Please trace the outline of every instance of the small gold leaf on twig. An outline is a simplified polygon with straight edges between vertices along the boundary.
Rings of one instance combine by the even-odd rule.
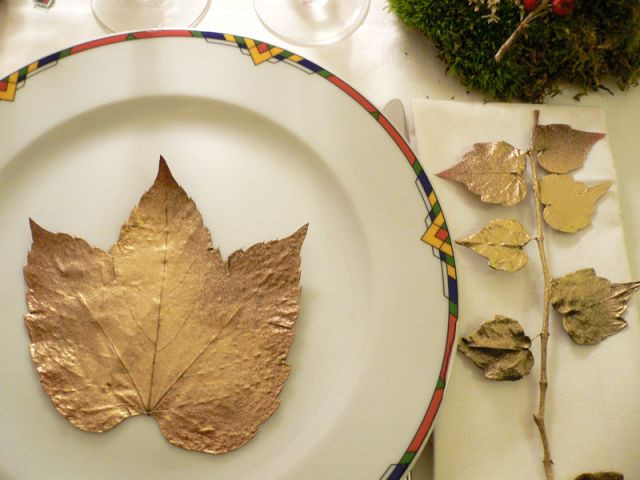
[[[561,124],[535,125],[533,132],[533,148],[538,154],[539,164],[546,170],[553,173],[566,173],[582,166],[586,159],[588,152],[596,142],[603,138],[606,134],[576,130],[567,125]]]
[[[483,370],[486,378],[494,380],[518,380],[529,373],[535,361],[530,350],[531,344],[530,338],[526,336],[520,323],[515,320],[497,314],[493,320],[484,322],[478,329],[466,337],[462,337],[458,344],[458,350],[472,360],[474,364]]]
[[[595,211],[597,202],[611,186],[611,182],[606,182],[590,187],[581,182],[574,181],[570,175],[558,175],[552,174],[545,177],[540,181],[541,201],[546,207],[544,211],[544,219],[549,226],[557,230],[568,233],[573,233],[586,227],[591,224],[591,216]]]
[[[465,154],[462,161],[449,169],[438,173],[440,177],[462,183],[473,193],[479,196],[484,203],[499,204],[509,206],[517,204],[525,198],[527,189],[526,184],[522,175],[525,169],[526,154],[504,141],[480,143],[473,144],[475,149]]]
[[[478,232],[468,237],[456,241],[459,245],[464,245],[487,259],[490,267],[502,271],[514,272],[524,267],[529,259],[523,248],[531,239],[524,226],[516,220],[506,219],[493,219],[488,225]]]
[[[640,282],[613,284],[605,278],[597,277],[593,269],[583,269],[552,281],[550,296],[550,300],[553,306],[563,317],[563,326],[574,342],[583,345],[593,345],[614,334],[626,327],[627,323],[622,317],[627,307],[627,303],[632,295],[640,289]]]
[[[599,472],[597,473],[586,473],[582,474],[575,478],[575,480],[624,480],[624,476],[620,473],[616,472]]]

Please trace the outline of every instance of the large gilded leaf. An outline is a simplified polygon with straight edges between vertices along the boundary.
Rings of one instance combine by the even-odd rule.
[[[533,355],[530,350],[531,344],[530,338],[526,336],[520,323],[515,320],[497,314],[494,319],[490,321],[483,322],[479,328],[466,337],[462,337],[458,344],[458,350],[472,360],[474,364],[483,370],[486,378],[494,380],[518,380],[529,373],[534,363]]]
[[[599,472],[597,473],[586,473],[582,474],[575,478],[575,480],[624,480],[624,476],[620,473],[616,472]]]
[[[247,443],[257,432],[258,425],[268,418],[279,404],[278,396],[291,368],[285,362],[299,308],[300,250],[307,231],[306,225],[288,238],[255,245],[245,251],[236,251],[224,263],[218,250],[213,248],[210,235],[194,203],[174,179],[162,158],[157,178],[123,226],[117,243],[107,253],[69,235],[51,233],[31,221],[33,243],[25,270],[28,310],[25,320],[31,340],[31,353],[43,386],[59,412],[78,428],[93,432],[106,431],[128,417],[147,413],[157,419],[164,436],[176,446],[212,453],[226,452]]]
[[[595,211],[597,202],[610,188],[612,182],[605,182],[588,188],[584,183],[575,181],[570,175],[557,175],[553,174],[545,176],[540,182],[541,202],[546,205],[543,215],[547,224],[556,230],[568,233],[573,233],[590,225],[592,215]]]
[[[597,141],[603,138],[606,134],[576,130],[567,125],[561,124],[535,125],[533,132],[533,148],[538,154],[538,162],[547,172],[563,174],[579,168],[583,165],[590,150]]]
[[[489,266],[498,270],[514,272],[524,267],[529,259],[523,248],[531,239],[524,226],[516,220],[508,219],[494,219],[480,231],[470,236],[456,241],[457,243],[465,246],[488,259]]]
[[[525,198],[527,190],[525,181],[522,175],[526,166],[526,153],[521,151],[504,141],[485,143],[476,143],[473,150],[465,154],[462,161],[449,169],[438,173],[440,177],[462,183],[473,193],[479,196],[484,203],[499,204],[510,206],[518,203]]]
[[[550,300],[553,306],[563,317],[563,326],[575,343],[583,345],[593,345],[614,334],[626,327],[627,323],[622,317],[627,308],[627,304],[631,296],[640,289],[640,282],[613,284],[605,278],[597,277],[593,269],[583,269],[552,281],[550,296]]]

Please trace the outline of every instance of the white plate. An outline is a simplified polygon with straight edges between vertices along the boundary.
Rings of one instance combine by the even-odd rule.
[[[231,479],[256,480],[399,479],[424,444],[441,401],[455,333],[457,293],[453,261],[437,201],[416,158],[385,118],[351,87],[313,63],[272,46],[233,35],[186,31],[160,31],[112,36],[59,52],[25,67],[0,83],[0,136],[0,322],[0,477],[4,479]],[[25,310],[22,270],[30,244],[29,216],[49,230],[71,233],[105,249],[115,241],[121,224],[154,177],[160,153],[166,158],[177,180],[195,200],[223,255],[260,241],[283,237],[309,221],[309,234],[303,248],[301,311],[288,361],[294,367],[281,395],[282,404],[250,443],[232,453],[216,456],[182,450],[165,442],[152,418],[136,416],[104,434],[88,434],[75,428],[57,413],[41,388],[28,352],[28,338],[22,320]]]

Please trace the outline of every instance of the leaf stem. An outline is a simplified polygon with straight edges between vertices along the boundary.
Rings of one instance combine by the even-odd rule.
[[[540,4],[524,18],[508,39],[504,42],[494,57],[496,62],[500,62],[509,49],[511,48],[513,44],[517,39],[534,19],[547,13],[550,0],[542,0]]]
[[[537,235],[536,240],[543,272],[544,280],[543,313],[541,334],[541,365],[539,386],[540,391],[538,411],[533,417],[539,431],[544,452],[543,463],[547,480],[553,480],[552,462],[545,422],[546,395],[548,386],[547,371],[547,356],[549,333],[549,299],[551,284],[551,279],[545,249],[540,190],[537,171],[537,152],[532,141],[532,147],[529,157],[532,172],[533,188],[537,229]],[[539,110],[534,110],[534,126],[539,125]]]

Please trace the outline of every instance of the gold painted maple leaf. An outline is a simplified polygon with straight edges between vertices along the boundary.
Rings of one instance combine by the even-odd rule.
[[[58,411],[79,429],[94,432],[107,431],[128,417],[145,414],[156,418],[165,437],[178,447],[220,454],[243,445],[256,435],[258,426],[274,412],[279,403],[278,396],[291,368],[286,361],[299,308],[300,253],[307,225],[286,239],[257,244],[244,251],[239,249],[224,263],[193,201],[176,182],[162,157],[156,179],[122,228],[117,243],[107,252],[90,246],[85,240],[48,232],[31,220],[33,243],[25,270],[28,310],[25,321],[31,340],[30,350],[42,384]]]

